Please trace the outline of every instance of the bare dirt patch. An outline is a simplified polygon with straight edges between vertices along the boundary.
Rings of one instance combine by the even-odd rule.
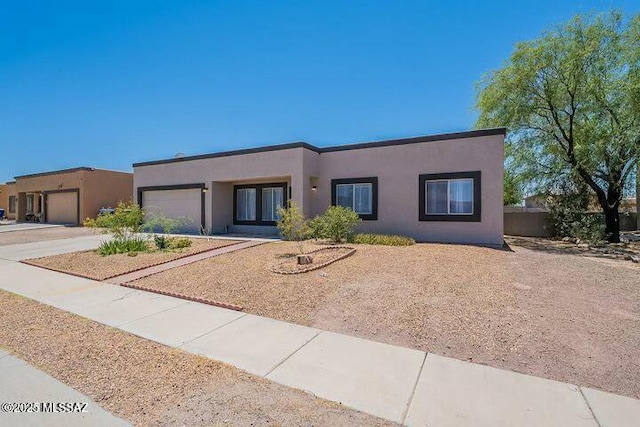
[[[310,256],[313,262],[310,264],[298,264],[297,259],[297,254],[288,254],[282,258],[285,260],[271,266],[270,271],[280,274],[298,274],[310,272],[327,266],[332,263],[336,262],[349,256],[355,253],[356,249],[350,247],[337,246],[333,247],[328,247],[317,249],[311,252],[306,252],[305,255]]]
[[[532,250],[557,254],[565,254],[631,261],[633,257],[640,260],[640,241],[635,241],[620,243],[610,243],[594,244],[570,240],[531,237],[509,236],[505,236],[505,243]]]
[[[91,235],[94,234],[92,231],[83,227],[56,227],[52,228],[49,228],[15,231],[0,233],[0,246],[54,240],[71,238]]]
[[[461,359],[596,388],[640,398],[640,359],[636,350],[640,347],[640,265],[629,262],[529,250],[512,244],[512,251],[460,245],[420,244],[404,247],[353,245],[358,251],[350,257],[319,270],[301,275],[281,275],[265,271],[278,257],[295,252],[294,243],[282,242],[262,245],[199,262],[133,282],[147,287],[184,293],[243,306],[246,312],[393,344],[415,348]],[[308,250],[323,247],[309,244]]]
[[[198,253],[238,243],[239,241],[220,239],[189,239],[193,242],[190,247],[178,250],[156,251],[145,253],[138,253],[134,256],[127,254],[119,254],[104,256],[99,255],[96,251],[85,251],[62,254],[28,260],[29,264],[78,275],[96,280],[105,280],[109,278]],[[152,240],[148,245],[153,246]]]
[[[377,418],[243,372],[228,365],[164,346],[4,291],[0,291],[0,346],[94,399],[101,406],[136,425],[246,425],[261,426],[284,425],[322,425],[349,426],[356,425],[389,426],[393,424]]]

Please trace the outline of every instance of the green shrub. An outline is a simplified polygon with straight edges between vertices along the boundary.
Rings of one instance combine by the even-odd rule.
[[[83,223],[84,227],[96,228],[108,234],[110,234],[116,239],[130,239],[135,233],[139,233],[142,229],[145,214],[143,209],[133,202],[120,202],[117,206],[114,213],[105,213],[98,215],[95,219],[87,218]]]
[[[192,241],[190,239],[186,238],[171,238],[169,244],[169,248],[172,249],[181,249],[190,247],[192,245]]]
[[[341,206],[330,206],[324,214],[316,217],[311,221],[311,229],[314,237],[330,239],[333,243],[339,243],[347,241],[360,221],[358,214],[351,209]]]
[[[558,237],[571,237],[593,243],[606,239],[605,232],[604,218],[602,214],[592,213],[587,212],[589,200],[589,193],[582,193],[580,194],[570,194],[553,198],[550,203],[549,217],[552,224]]]
[[[167,217],[158,208],[150,207],[145,209],[146,219],[142,227],[143,230],[152,233],[172,234],[182,227],[188,225],[192,221],[188,218],[181,217],[176,219]]]
[[[277,226],[282,236],[285,240],[293,241],[297,242],[300,254],[304,254],[304,249],[303,242],[309,235],[309,222],[299,208],[293,201],[289,200],[287,207],[280,207],[278,213],[280,218],[277,222]]]
[[[123,253],[138,252],[144,252],[149,251],[148,242],[145,238],[139,237],[127,237],[125,238],[115,238],[112,240],[106,241],[101,243],[98,248],[98,253],[103,256]]]
[[[415,240],[409,237],[397,235],[369,234],[362,234],[354,234],[350,240],[351,243],[362,244],[378,245],[399,246],[407,246],[415,244]]]
[[[171,238],[165,235],[154,235],[154,242],[158,250],[163,250],[170,248]]]
[[[113,236],[112,240],[104,242],[99,246],[98,251],[101,255],[107,255],[131,252],[144,252],[149,250],[149,246],[146,237],[136,234],[141,231],[144,218],[144,211],[136,204],[132,202],[120,202],[117,206],[114,213],[104,213],[99,215],[94,219],[87,218],[83,223],[86,227],[99,229],[102,232]]]

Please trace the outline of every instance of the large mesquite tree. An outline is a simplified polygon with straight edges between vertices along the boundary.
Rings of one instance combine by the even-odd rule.
[[[625,20],[618,12],[586,17],[578,16],[566,24],[544,34],[541,38],[516,45],[515,51],[502,68],[490,73],[479,83],[477,106],[480,112],[478,127],[507,126],[509,130],[507,141],[510,155],[506,162],[507,167],[535,187],[546,187],[562,178],[572,177],[587,185],[595,194],[605,218],[606,233],[610,242],[619,242],[619,223],[618,212],[624,190],[633,184],[636,165],[640,158],[640,14]]]

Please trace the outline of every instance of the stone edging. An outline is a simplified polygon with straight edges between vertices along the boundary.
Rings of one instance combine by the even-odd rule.
[[[154,267],[185,258],[201,254],[207,252],[232,246],[243,243],[245,241],[237,241],[239,242],[213,248],[199,250],[199,251],[183,254],[175,258],[169,260],[157,262],[153,264],[140,267],[120,273],[112,275],[102,279],[100,279],[87,275],[49,266],[43,266],[33,262],[34,261],[40,259],[48,258],[49,256],[40,257],[23,260],[18,261],[20,262],[29,265],[57,272],[67,274],[78,277],[98,281],[106,281],[121,276],[137,272],[145,269]],[[76,251],[79,252],[94,252],[94,250],[87,250],[85,251]],[[122,255],[127,255],[123,253]]]
[[[239,311],[243,311],[243,307],[237,305],[221,302],[195,297],[189,296],[182,294],[159,290],[151,288],[135,285],[128,283],[117,285],[120,286],[137,290],[154,293],[190,301],[219,307],[232,310]]]
[[[348,249],[348,252],[340,256],[325,262],[321,264],[315,265],[312,264],[308,267],[304,269],[295,271],[288,271],[280,270],[279,268],[285,261],[278,264],[274,265],[269,268],[271,272],[279,274],[288,275],[300,274],[305,273],[319,269],[323,268],[333,263],[346,258],[352,255],[356,252],[356,248],[349,247],[345,246],[332,246],[334,247],[321,248],[304,254],[307,255],[311,254],[329,249]]]

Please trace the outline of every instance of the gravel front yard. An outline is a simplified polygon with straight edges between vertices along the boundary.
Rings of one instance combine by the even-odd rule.
[[[103,407],[136,425],[236,425],[275,426],[280,425],[389,426],[393,424],[342,406],[243,372],[230,366],[161,345],[4,291],[0,291],[0,348],[4,348],[63,382],[88,395]]]
[[[289,276],[272,273],[268,270],[283,254],[295,253],[295,244],[286,242],[267,244],[220,256],[139,280],[134,284],[242,305],[247,312],[301,324],[423,350],[470,361],[592,387],[640,398],[640,265],[627,261],[602,259],[532,250],[512,245],[513,251],[458,245],[421,244],[405,247],[354,245],[358,250],[354,255],[320,270]],[[307,251],[318,246],[308,245]]]
[[[188,248],[176,250],[160,251],[145,253],[137,253],[136,257],[126,254],[103,256],[94,251],[82,251],[28,260],[29,264],[76,274],[96,280],[103,280],[143,268],[148,267],[197,253],[237,243],[240,241],[220,239],[208,239],[199,238],[191,239],[192,245]],[[149,246],[153,246],[152,240]]]
[[[0,233],[0,246],[53,240],[71,238],[91,235],[95,233],[85,227],[56,227],[54,228],[50,228],[16,231],[6,232]]]

